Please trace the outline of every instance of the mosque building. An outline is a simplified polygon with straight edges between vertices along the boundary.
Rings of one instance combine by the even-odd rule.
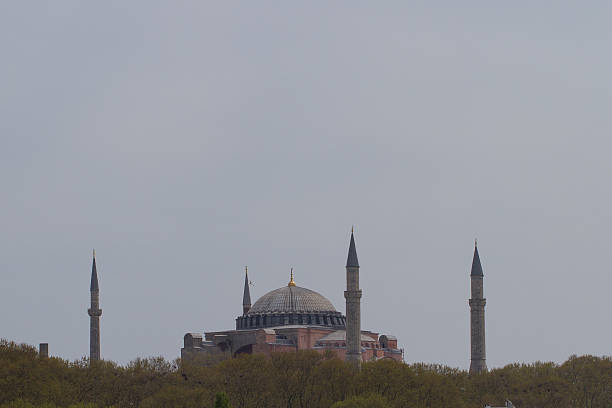
[[[248,274],[246,270],[243,297],[243,314],[236,318],[236,329],[232,330],[185,334],[181,357],[185,361],[195,361],[199,359],[231,357],[243,353],[260,353],[285,352],[310,349],[322,352],[331,351],[341,358],[359,365],[361,361],[371,361],[385,358],[403,361],[403,350],[397,348],[397,340],[394,336],[363,330],[360,326],[360,301],[362,292],[359,288],[359,268],[353,231],[351,237],[346,267],[347,281],[347,289],[344,293],[346,301],[346,316],[339,312],[328,299],[313,290],[297,286],[294,280],[292,271],[289,283],[264,295],[251,305]]]

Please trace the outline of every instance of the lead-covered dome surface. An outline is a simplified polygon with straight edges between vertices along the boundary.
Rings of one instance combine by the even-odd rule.
[[[285,286],[267,293],[257,300],[246,315],[277,313],[338,313],[333,305],[328,299],[316,292],[306,288],[295,286]]]

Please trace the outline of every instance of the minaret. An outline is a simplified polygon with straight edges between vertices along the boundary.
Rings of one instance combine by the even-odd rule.
[[[90,361],[100,360],[100,318],[102,311],[99,307],[99,291],[98,280],[95,256],[95,249],[93,255],[92,271],[90,288],[91,302],[91,307],[87,310],[90,317]]]
[[[361,335],[360,322],[360,300],[362,296],[362,292],[359,288],[359,265],[356,250],[353,231],[352,229],[346,267],[347,289],[344,293],[346,301],[346,342],[347,346],[346,361],[354,362],[358,367],[361,362],[361,348],[360,339]]]
[[[251,307],[251,302],[249,284],[248,273],[248,269],[245,265],[245,279],[243,297],[243,315],[247,314]]]
[[[469,300],[470,310],[471,344],[471,354],[470,373],[479,373],[487,370],[486,361],[485,336],[485,308],[486,300],[483,294],[483,273],[476,242],[475,247],[470,277],[471,279],[471,299]]]

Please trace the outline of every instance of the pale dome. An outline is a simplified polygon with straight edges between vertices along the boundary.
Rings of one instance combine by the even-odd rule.
[[[285,286],[267,293],[257,300],[246,315],[278,313],[338,313],[333,305],[328,299],[316,292],[306,288],[291,285]]]

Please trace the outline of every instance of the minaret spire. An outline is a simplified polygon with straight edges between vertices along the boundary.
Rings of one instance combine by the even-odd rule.
[[[359,266],[354,237],[354,229],[352,228],[346,267],[347,289],[344,293],[346,301],[346,341],[347,347],[346,360],[352,362],[358,367],[361,362],[361,340],[360,317],[360,300],[362,296],[362,292],[359,288]]]
[[[483,279],[484,275],[477,247],[477,241],[475,240],[474,252],[470,276],[471,280],[471,298],[469,301],[470,309],[471,353],[470,373],[478,373],[487,370],[486,361],[485,332],[485,308],[486,302],[483,291]]]
[[[473,259],[471,271],[471,276],[483,276],[483,270],[481,264],[477,246],[477,240],[475,240],[475,245]]]
[[[249,267],[245,266],[245,279],[243,297],[243,315],[247,314],[251,307],[251,303],[250,292],[248,274],[248,268]]]
[[[100,360],[100,318],[102,311],[99,307],[99,290],[97,270],[95,254],[95,249],[93,253],[92,267],[90,289],[90,293],[91,307],[87,310],[90,317],[90,361]]]
[[[346,267],[354,267],[359,268],[359,264],[357,256],[356,248],[355,244],[353,228],[351,232],[351,237],[349,246],[349,250],[347,260]]]
[[[90,288],[90,292],[99,292],[98,280],[96,263],[95,254],[95,250],[94,248],[93,253],[92,272],[91,277]]]

